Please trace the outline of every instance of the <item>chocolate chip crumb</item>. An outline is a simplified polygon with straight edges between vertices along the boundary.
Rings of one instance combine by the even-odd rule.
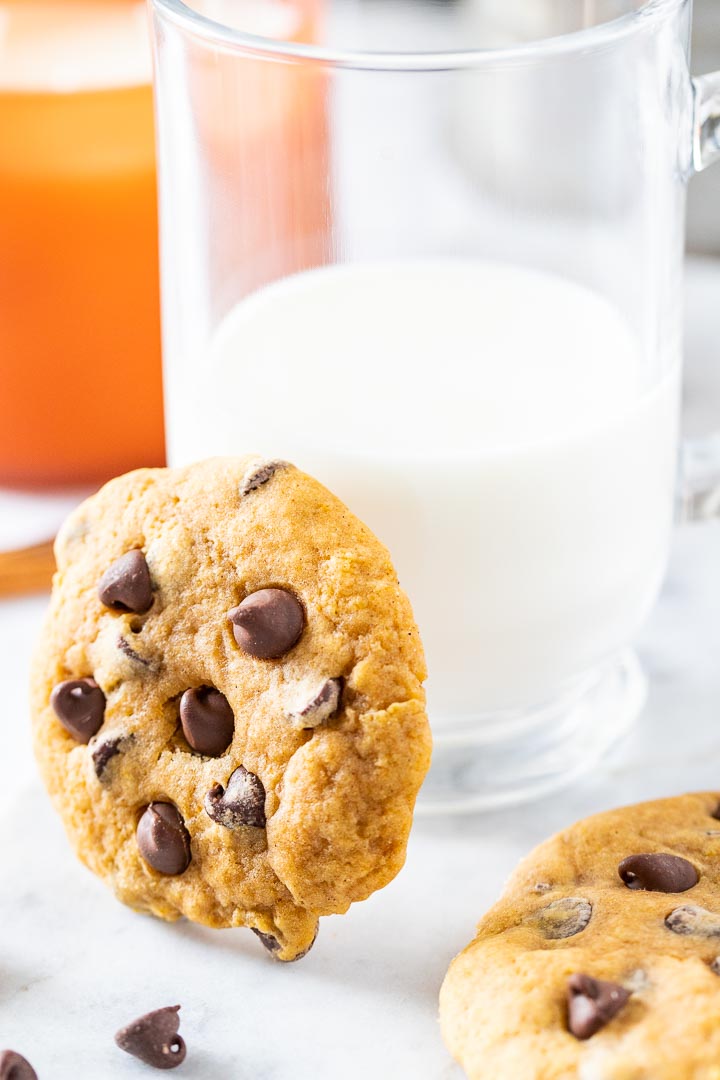
[[[253,933],[259,938],[263,945],[273,958],[280,959],[277,955],[281,948],[280,942],[271,934],[263,932],[253,927]],[[314,936],[308,947],[295,956],[289,961],[282,962],[296,962],[304,958],[310,951],[314,945],[317,938],[319,927],[319,923],[316,927]]]
[[[132,661],[146,667],[150,667],[150,661],[139,655],[132,647],[122,635],[120,635],[117,640],[117,647],[122,652]]]
[[[333,678],[326,681],[310,701],[300,710],[292,714],[290,718],[296,728],[307,729],[316,727],[333,717],[339,710],[343,686],[343,678]]]
[[[260,779],[241,766],[231,774],[225,790],[220,784],[214,786],[207,794],[205,800],[205,809],[212,820],[229,829],[237,829],[244,826],[264,828],[266,824],[265,805],[265,789]]]
[[[177,1067],[186,1059],[186,1044],[178,1033],[180,1005],[163,1008],[147,1013],[121,1029],[115,1034],[115,1042],[118,1047],[149,1065],[158,1069],[167,1070]]]
[[[244,497],[261,486],[267,483],[280,469],[288,467],[289,463],[282,460],[273,460],[264,463],[258,467],[253,467],[243,480],[240,489],[240,494]]]
[[[585,974],[575,973],[567,981],[568,1030],[578,1039],[587,1040],[604,1027],[626,1004],[630,996],[629,992],[623,987],[616,983],[595,979]]]
[[[618,874],[629,889],[671,893],[680,893],[688,890],[697,884],[699,876],[694,866],[684,858],[666,853],[632,855],[622,861],[618,868]]]
[[[534,912],[529,921],[536,924],[537,928],[547,939],[554,940],[569,938],[583,931],[589,923],[592,915],[592,906],[586,899],[575,897],[565,897],[552,902],[544,908]]]
[[[109,762],[120,753],[121,744],[125,741],[124,737],[119,736],[106,739],[96,744],[92,750],[92,759],[95,772],[98,779],[102,779],[104,773]]]
[[[38,1080],[37,1074],[34,1069],[30,1064],[23,1056],[16,1052],[11,1050],[5,1050],[0,1053],[0,1080]]]
[[[665,918],[665,926],[674,933],[683,936],[693,936],[703,938],[715,938],[720,937],[720,916],[701,907],[693,905],[682,905],[674,910]]]
[[[252,930],[255,935],[259,938],[266,950],[273,954],[278,952],[281,947],[280,942],[271,934],[263,932],[258,929],[253,927]]]

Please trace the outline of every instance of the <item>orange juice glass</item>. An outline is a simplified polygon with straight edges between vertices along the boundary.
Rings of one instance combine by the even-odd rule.
[[[100,480],[134,466],[162,464],[164,457],[160,347],[155,158],[147,19],[143,3],[127,0],[0,0],[0,407],[0,482],[25,486],[58,485]]]

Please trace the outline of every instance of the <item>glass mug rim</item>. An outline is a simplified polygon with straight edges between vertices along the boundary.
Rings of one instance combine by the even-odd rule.
[[[330,67],[391,72],[415,72],[444,71],[528,62],[607,48],[634,34],[650,28],[678,11],[688,0],[646,0],[639,8],[602,23],[561,35],[529,41],[507,47],[454,50],[391,52],[368,50],[340,49],[259,36],[228,26],[201,13],[184,0],[150,0],[152,6],[163,18],[214,47],[261,59],[290,63],[313,62]]]

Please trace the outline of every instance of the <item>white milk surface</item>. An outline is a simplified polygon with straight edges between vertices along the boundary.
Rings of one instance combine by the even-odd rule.
[[[210,455],[251,451],[287,458],[325,482],[389,546],[402,584],[412,601],[427,651],[431,715],[435,723],[464,722],[498,709],[528,707],[554,695],[561,685],[630,641],[654,599],[663,573],[672,515],[678,408],[678,372],[650,380],[629,327],[603,298],[566,280],[524,269],[470,259],[325,268],[301,274],[253,294],[229,313],[216,332],[206,357],[191,370],[167,364],[171,463],[179,464]]]

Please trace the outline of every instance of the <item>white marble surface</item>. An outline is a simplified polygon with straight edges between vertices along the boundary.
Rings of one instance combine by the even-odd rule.
[[[175,1075],[190,1078],[226,1077],[230,1080],[398,1080],[452,1080],[460,1075],[442,1047],[437,1022],[437,992],[449,959],[469,940],[477,918],[498,894],[516,860],[542,838],[580,816],[624,802],[720,786],[720,525],[679,528],[663,596],[638,646],[652,681],[649,704],[635,730],[594,773],[560,794],[528,807],[485,816],[416,823],[405,870],[391,886],[342,918],[324,919],[317,945],[304,962],[286,967],[270,961],[249,931],[207,931],[187,924],[166,925],[125,910],[74,860],[34,774],[29,745],[26,685],[30,652],[44,608],[43,597],[0,604],[0,682],[3,704],[0,774],[0,1044],[27,1054],[43,1080],[96,1079],[149,1076],[149,1070],[113,1047],[113,1031],[139,1013],[162,1005],[182,1003],[181,1030],[188,1043],[188,1059]],[[689,283],[687,426],[695,435],[720,422],[720,370],[715,360],[720,332],[720,271],[711,264],[694,264]]]

